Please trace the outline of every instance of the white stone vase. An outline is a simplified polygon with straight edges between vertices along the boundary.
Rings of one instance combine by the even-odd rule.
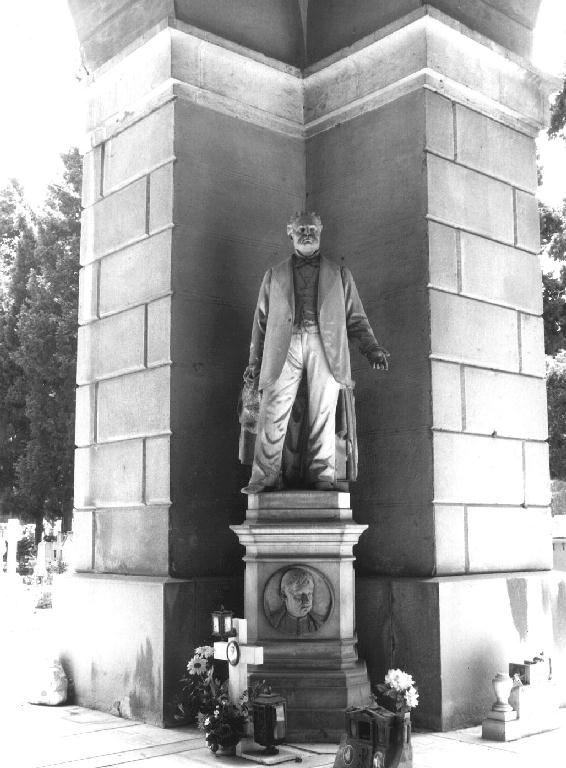
[[[513,679],[506,673],[502,672],[498,672],[492,680],[493,689],[495,694],[496,700],[492,708],[493,711],[506,712],[511,711],[512,707],[509,703],[509,698],[513,685]]]

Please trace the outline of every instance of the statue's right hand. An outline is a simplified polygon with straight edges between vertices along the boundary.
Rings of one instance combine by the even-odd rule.
[[[252,365],[247,366],[244,372],[243,377],[244,382],[251,385],[255,384],[259,376],[260,368]]]

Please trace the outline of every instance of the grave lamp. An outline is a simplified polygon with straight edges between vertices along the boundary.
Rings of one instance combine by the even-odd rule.
[[[259,694],[253,698],[253,715],[254,737],[255,742],[265,747],[264,755],[275,755],[279,753],[275,746],[284,741],[286,734],[286,700],[280,695],[271,693],[271,689],[268,688],[268,692]]]
[[[212,626],[212,637],[222,640],[235,635],[235,631],[233,628],[233,611],[225,610],[223,604],[219,609],[211,612]]]

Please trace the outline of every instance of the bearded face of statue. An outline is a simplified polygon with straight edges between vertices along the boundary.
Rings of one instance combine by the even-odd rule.
[[[287,227],[287,232],[292,241],[296,253],[305,258],[310,258],[319,251],[321,238],[322,224],[317,216],[310,214],[302,214],[292,220]]]

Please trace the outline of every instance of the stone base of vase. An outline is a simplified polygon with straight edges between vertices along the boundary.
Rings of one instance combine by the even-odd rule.
[[[265,750],[257,745],[254,746],[241,752],[237,752],[238,756],[246,759],[261,765],[276,765],[287,762],[297,762],[297,753],[287,750],[281,746],[278,747],[278,753],[274,755],[265,754]]]
[[[215,756],[236,756],[236,744],[233,744],[225,747],[220,746],[216,752],[215,751]]]

